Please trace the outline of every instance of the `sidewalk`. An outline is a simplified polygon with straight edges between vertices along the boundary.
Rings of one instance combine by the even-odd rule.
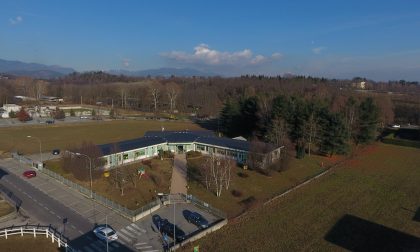
[[[171,181],[171,188],[170,193],[173,194],[179,194],[177,193],[187,194],[187,166],[186,155],[184,154],[176,154],[174,158],[174,164]]]
[[[78,214],[88,219],[92,223],[96,223],[101,224],[105,223],[106,216],[110,225],[117,229],[124,227],[131,223],[131,222],[110,209],[84,196],[78,192],[50,177],[41,172],[37,172],[37,176],[26,181],[43,192],[53,199],[70,208]],[[25,170],[31,169],[31,167],[25,164],[19,162],[11,158],[0,160],[0,165],[9,172],[21,177]]]

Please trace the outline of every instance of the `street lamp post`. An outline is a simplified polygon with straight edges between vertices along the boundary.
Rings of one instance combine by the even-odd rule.
[[[78,156],[83,156],[89,159],[89,165],[90,181],[90,198],[93,199],[93,195],[92,180],[92,164],[91,159],[88,155],[80,153],[74,153]]]
[[[33,138],[38,140],[39,141],[40,151],[40,162],[43,169],[43,165],[42,150],[42,145],[41,140],[40,138],[29,135],[28,134],[27,138]]]

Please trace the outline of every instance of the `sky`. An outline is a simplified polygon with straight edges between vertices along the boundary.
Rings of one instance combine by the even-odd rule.
[[[107,1],[86,0],[38,1],[2,0],[0,11],[0,58],[5,59],[71,67],[79,71],[122,69],[131,71],[166,67],[191,68],[227,76],[250,74],[278,75],[286,73],[334,78],[351,78],[359,76],[377,80],[420,80],[420,1],[414,0],[315,1],[311,0],[277,1],[216,0],[208,1],[193,0]]]

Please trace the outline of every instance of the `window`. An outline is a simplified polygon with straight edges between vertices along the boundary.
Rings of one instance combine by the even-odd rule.
[[[137,152],[134,152],[134,157],[136,158],[140,156],[140,152],[139,151],[135,151]]]
[[[201,151],[205,151],[205,146],[201,145],[198,144],[196,148],[197,148],[197,150]]]
[[[128,159],[128,154],[123,154],[123,159],[126,160]]]
[[[216,151],[217,154],[223,154],[224,155],[225,154],[225,150],[217,148]]]
[[[142,156],[146,155],[145,154],[145,150],[143,149],[139,151],[139,155]]]

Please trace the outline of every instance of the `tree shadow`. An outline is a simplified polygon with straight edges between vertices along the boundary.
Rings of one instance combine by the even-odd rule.
[[[325,236],[324,239],[347,250],[356,251],[417,251],[420,247],[420,238],[386,227],[382,225],[365,220],[355,216],[346,214],[335,224]]]
[[[69,244],[71,248],[75,249],[77,251],[107,251],[106,249],[107,245],[105,241],[100,240],[92,233],[94,232],[87,232],[76,238],[69,241],[68,244]],[[130,252],[135,251],[117,240],[116,241],[110,242],[108,243],[109,251],[128,252]]]
[[[419,222],[420,222],[420,206],[415,213],[414,217],[413,215],[413,220]]]

